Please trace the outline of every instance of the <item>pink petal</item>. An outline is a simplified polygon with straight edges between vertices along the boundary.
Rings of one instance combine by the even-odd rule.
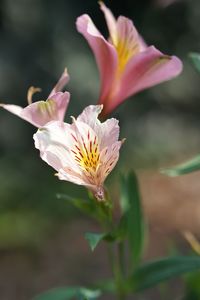
[[[118,37],[120,44],[124,45],[123,46],[123,49],[130,49],[128,50],[132,53],[134,53],[140,50],[140,39],[137,31],[134,25],[133,24],[132,20],[129,19],[123,16],[120,16],[117,20],[117,25]]]
[[[175,56],[169,56],[165,55],[155,48],[156,47],[151,46],[146,49],[146,51],[140,53],[135,56],[131,59],[127,65],[124,73],[122,76],[121,80],[117,83],[118,87],[118,93],[108,102],[104,111],[105,115],[109,113],[113,110],[128,97],[135,94],[140,91],[153,86],[160,83],[171,79],[177,76],[181,73],[182,69],[182,62]]]
[[[53,89],[48,97],[48,98],[52,98],[52,96],[56,93],[61,91],[67,83],[69,80],[69,75],[67,71],[67,68],[65,68],[65,69],[59,80]]]
[[[58,116],[57,120],[63,121],[65,116],[66,110],[67,110],[70,99],[70,93],[68,92],[59,92],[55,94],[51,97],[52,100],[56,102],[57,110],[57,116]]]
[[[69,102],[70,94],[67,92],[64,93],[60,92],[53,95],[54,99],[48,99],[45,101],[38,101],[29,105],[22,110],[20,117],[26,120],[32,124],[37,127],[41,127],[53,120],[58,120],[63,121],[66,110]]]
[[[104,14],[109,31],[110,36],[113,44],[116,45],[118,40],[117,25],[116,19],[115,18],[112,13],[110,9],[106,7],[106,5],[102,2],[100,0],[100,7]]]
[[[76,24],[77,26],[77,30],[85,37],[93,51],[95,56],[100,73],[101,81],[101,93],[100,98],[105,98],[110,91],[110,87],[114,81],[115,73],[117,66],[117,54],[114,46],[107,42],[97,29],[88,15],[81,15],[77,20]]]

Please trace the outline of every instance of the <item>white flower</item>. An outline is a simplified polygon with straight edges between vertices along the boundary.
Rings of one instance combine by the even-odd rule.
[[[69,181],[79,185],[83,185],[90,189],[98,200],[104,200],[104,189],[103,185],[106,178],[118,161],[119,155],[119,150],[123,142],[119,140],[119,128],[118,121],[113,118],[102,123],[98,120],[98,116],[102,110],[103,105],[90,106],[86,107],[76,120],[74,117],[72,124],[69,124],[57,121],[53,121],[47,124],[42,128],[38,130],[34,137],[35,143],[35,147],[39,149],[41,158],[45,161],[57,171],[57,175],[59,179]]]

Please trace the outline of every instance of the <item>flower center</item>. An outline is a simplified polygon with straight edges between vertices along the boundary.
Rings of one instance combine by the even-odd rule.
[[[126,65],[131,57],[139,52],[139,44],[135,41],[130,43],[130,42],[127,37],[127,39],[119,39],[115,47],[117,51],[118,57],[118,73],[122,73]]]
[[[78,144],[78,141],[74,135],[72,135],[73,138],[76,142],[73,149],[71,149],[72,153],[74,154],[74,158],[80,167],[85,171],[91,175],[92,174],[96,173],[97,170],[100,164],[100,156],[99,147],[98,143],[97,136],[94,136],[91,140],[90,133],[88,130],[87,139],[86,141],[82,136],[81,139],[81,143],[79,142]]]
[[[56,105],[54,101],[52,100],[54,99],[48,99],[45,101],[39,101],[38,104],[38,108],[41,113],[42,114],[46,114],[50,117],[53,117],[55,115],[56,109]]]

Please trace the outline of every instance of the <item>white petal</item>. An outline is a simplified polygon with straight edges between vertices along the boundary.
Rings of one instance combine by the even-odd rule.
[[[109,147],[105,147],[101,152],[100,157],[101,164],[99,169],[99,173],[102,181],[103,182],[111,171],[112,171],[116,164],[119,158],[119,151],[121,147],[122,143],[121,141],[118,141],[113,144],[113,145]]]
[[[93,190],[96,190],[95,185],[89,184],[81,175],[77,173],[72,170],[60,169],[57,175],[60,178],[58,179],[69,181],[76,184],[81,185],[83,185]]]
[[[69,148],[73,146],[73,138],[70,133],[72,132],[71,125],[55,121],[56,122],[51,122],[47,124],[44,128],[38,130],[34,137],[35,143],[35,147],[40,150],[41,158],[58,171],[60,168],[69,167],[80,173],[80,169],[77,164],[74,160],[71,154],[71,148]]]
[[[102,123],[98,120],[98,116],[101,112],[104,106],[100,105],[91,105],[87,107],[86,107],[76,120],[79,121],[83,122],[87,124],[93,129],[97,136],[100,142],[100,145],[101,149],[102,149],[107,146],[111,145],[118,140],[119,136],[119,129],[118,120],[117,120],[113,118],[106,121]]]
[[[87,106],[83,111],[77,118],[77,121],[80,121],[85,123],[89,126],[94,130],[95,130],[98,123],[98,126],[101,122],[98,119],[98,117],[101,112],[103,108],[103,105],[89,105],[91,106]]]
[[[119,137],[119,122],[117,119],[113,118],[109,119],[101,124],[101,146],[100,144],[101,149],[102,149],[107,146],[111,146],[113,144],[117,141],[118,141]]]
[[[18,116],[21,117],[21,114],[23,110],[23,108],[19,106],[10,104],[6,105],[8,104],[0,104],[0,108],[1,107]]]

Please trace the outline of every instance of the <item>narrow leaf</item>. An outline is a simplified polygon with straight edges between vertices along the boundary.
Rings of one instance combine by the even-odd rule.
[[[102,234],[96,233],[86,233],[85,235],[85,239],[87,240],[92,251],[94,251],[94,250],[99,243],[101,241],[107,237],[107,234],[105,233],[100,233]]]
[[[125,176],[121,175],[120,177],[121,189],[120,200],[120,204],[121,210],[123,214],[127,212],[130,206],[128,196],[127,184]]]
[[[191,273],[184,277],[184,282],[185,290],[184,294],[185,294],[182,300],[199,300],[200,298],[200,284],[199,286],[200,271]]]
[[[170,279],[184,274],[190,272],[196,271],[200,269],[200,256],[178,256],[176,257],[171,257],[163,258],[149,262],[144,264],[135,271],[130,279],[129,285],[130,290],[139,291],[152,287],[160,283]]]
[[[200,72],[200,54],[198,53],[190,53],[189,56],[193,64],[198,72]]]
[[[96,300],[101,294],[100,290],[93,290],[82,287],[64,287],[60,288],[56,288],[43,293],[38,296],[34,297],[33,300],[72,300],[77,299],[92,300]]]
[[[91,216],[95,216],[96,211],[94,203],[90,200],[81,199],[77,198],[74,198],[65,194],[58,194],[56,195],[58,199],[62,199],[67,200],[67,202],[77,208],[82,212],[87,214]]]
[[[101,297],[101,291],[99,290],[93,290],[85,288],[80,288],[79,292],[79,296],[80,295],[84,298],[82,299],[90,300],[94,300],[98,298],[100,295]]]
[[[74,299],[74,298],[77,294],[77,288],[71,287],[63,287],[61,288],[56,288],[43,293],[33,298],[33,300],[68,300]]]
[[[171,177],[173,177],[186,174],[200,170],[200,155],[197,156],[191,159],[186,162],[171,168],[165,169],[161,169],[161,173]]]
[[[131,254],[132,266],[139,262],[143,252],[144,240],[144,223],[141,203],[139,187],[136,175],[132,171],[126,180],[121,181],[121,185],[122,193],[124,198],[123,202],[126,203],[126,213],[124,214],[123,227],[126,226],[128,241],[129,239],[129,245]],[[126,201],[125,199],[126,196]]]

